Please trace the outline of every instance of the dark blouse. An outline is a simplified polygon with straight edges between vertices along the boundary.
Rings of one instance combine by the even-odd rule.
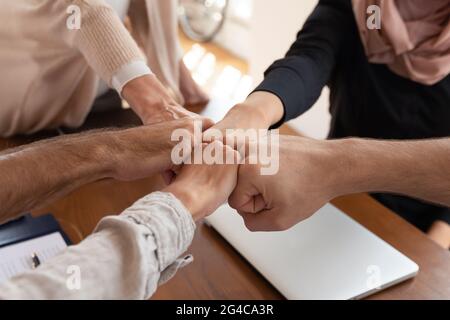
[[[268,91],[278,96],[283,101],[285,112],[282,123],[300,115],[309,109],[319,97],[324,86],[328,85],[331,91],[330,102],[330,111],[333,116],[329,138],[339,138],[351,136],[384,139],[420,139],[450,136],[450,75],[431,87],[423,85],[397,75],[390,71],[387,66],[369,63],[365,55],[353,13],[350,0],[321,0],[299,33],[296,40],[284,58],[273,63],[265,73],[265,80],[257,87],[256,91]],[[432,205],[404,197],[376,193],[375,198],[423,230],[427,229],[436,218],[450,223],[450,209]]]

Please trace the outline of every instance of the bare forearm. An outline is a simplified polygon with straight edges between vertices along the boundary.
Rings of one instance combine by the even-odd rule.
[[[381,141],[357,139],[350,139],[339,141],[331,141],[338,155],[335,159],[344,159],[342,163],[336,162],[336,166],[340,166],[345,172],[340,172],[345,185],[341,186],[346,193],[365,192],[385,192],[405,195],[440,204],[450,206],[450,139],[402,142]]]
[[[194,128],[193,119],[185,118],[152,125],[136,127],[122,130],[105,130],[88,132],[78,135],[71,135],[41,142],[0,153],[0,174],[2,185],[0,192],[0,221],[11,218],[28,210],[35,209],[48,203],[87,183],[105,178],[111,178],[123,181],[131,181],[145,178],[172,168],[171,151],[177,142],[170,139],[174,130],[183,128],[192,135]],[[208,124],[208,119],[202,119],[204,125]]]
[[[2,179],[2,187],[0,191],[0,221],[9,220],[32,209],[40,207],[68,193],[82,185],[106,177],[109,169],[107,162],[108,157],[103,155],[104,150],[100,141],[101,133],[91,135],[79,135],[57,138],[51,141],[36,143],[16,151],[10,150],[0,155],[0,175]]]

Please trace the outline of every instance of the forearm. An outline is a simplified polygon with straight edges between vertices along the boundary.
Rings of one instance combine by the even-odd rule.
[[[92,131],[82,134],[65,136],[36,143],[0,153],[0,174],[3,183],[0,192],[0,220],[12,218],[16,215],[50,202],[87,183],[105,178],[112,178],[123,181],[131,181],[145,178],[172,168],[171,151],[177,142],[171,140],[171,135],[175,129],[184,129],[191,134],[195,128],[192,120],[186,118],[147,126],[142,126],[121,130],[106,130]],[[203,119],[203,125],[207,124],[209,120]]]
[[[195,225],[189,212],[175,197],[166,193],[153,193],[138,201],[117,217],[107,217],[101,221],[93,234],[78,245],[70,247],[64,252],[40,266],[36,270],[25,273],[4,284],[0,290],[0,299],[144,299],[150,297],[159,285],[170,279],[178,269],[193,259],[177,259],[190,246],[195,230]],[[69,267],[75,267],[79,272],[75,274],[68,273]]]
[[[73,44],[83,55],[86,61],[101,78],[111,87],[117,90],[144,122],[165,107],[174,103],[169,93],[147,66],[143,55],[137,44],[126,29],[114,10],[101,0],[90,1],[80,0],[65,0],[69,3],[80,5],[82,25],[74,34]]]
[[[347,35],[352,32],[352,24],[354,19],[350,1],[344,0],[320,0],[298,34],[297,38],[288,51],[285,57],[276,61],[266,70],[264,80],[255,90],[270,92],[276,96],[283,102],[284,110],[283,121],[288,121],[297,117],[309,110],[320,96],[324,87],[329,81],[343,48],[346,48]]]
[[[372,192],[384,192],[405,195],[440,204],[450,206],[450,139],[402,142],[382,141],[355,139],[335,141],[328,142],[334,147],[335,168],[339,173],[337,179],[343,179],[340,187],[341,193]]]
[[[67,17],[66,9],[70,5],[76,5],[80,11],[80,29],[68,30],[65,38],[69,45],[75,47],[84,56],[86,61],[95,72],[107,83],[113,87],[113,77],[123,67],[137,61],[145,61],[144,57],[137,44],[128,31],[113,8],[108,5],[106,1],[100,0],[65,0],[60,3],[59,13]]]
[[[9,220],[29,210],[41,207],[55,199],[64,195],[84,184],[101,179],[107,176],[110,169],[102,138],[103,133],[95,133],[91,135],[76,135],[69,137],[63,137],[48,141],[40,142],[13,150],[8,150],[0,155],[0,175],[2,179],[2,188],[0,192],[0,221]]]

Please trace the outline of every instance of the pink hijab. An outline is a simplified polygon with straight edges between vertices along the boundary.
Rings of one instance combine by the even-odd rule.
[[[386,64],[394,73],[420,83],[428,85],[433,85],[447,76],[450,72],[450,0],[352,0],[354,13],[368,60],[372,63]],[[377,5],[381,10],[381,29],[369,30],[366,22],[369,16],[366,11],[370,5]]]

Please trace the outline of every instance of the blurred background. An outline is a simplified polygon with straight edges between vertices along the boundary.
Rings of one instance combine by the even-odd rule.
[[[296,35],[317,3],[317,0],[263,0],[180,0],[179,14],[181,43],[185,51],[184,61],[187,67],[192,71],[194,78],[212,97],[212,103],[226,104],[230,106],[235,103],[242,101],[263,78],[263,73],[272,62],[284,56],[289,47],[295,39]],[[289,122],[290,127],[305,135],[320,139],[326,138],[329,129],[330,117],[328,110],[328,90],[325,89],[315,106],[299,118]]]

